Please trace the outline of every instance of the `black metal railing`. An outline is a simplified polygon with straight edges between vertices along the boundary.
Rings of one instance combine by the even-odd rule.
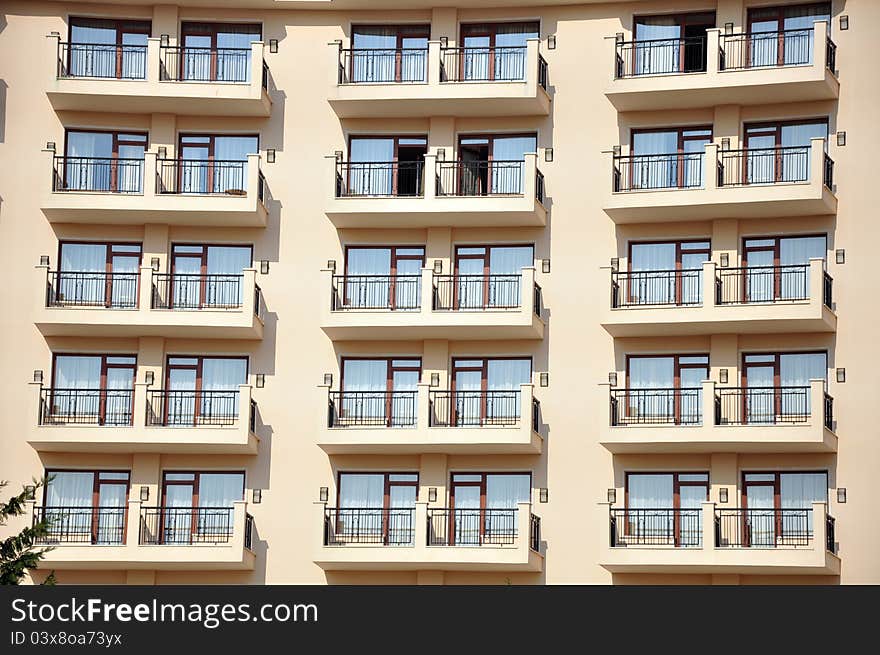
[[[258,411],[258,406],[257,402],[253,399],[251,399],[250,404],[248,422],[248,427],[250,432],[255,434],[256,432]]]
[[[515,543],[518,533],[518,509],[427,508],[427,546],[466,546],[511,545]]]
[[[248,187],[248,162],[244,160],[200,160],[178,159],[157,159],[157,168],[156,192],[160,194],[183,194],[247,196]]]
[[[521,400],[522,392],[517,390],[460,391],[430,390],[429,395],[429,425],[436,427],[514,426],[520,423],[522,413]]]
[[[783,509],[733,508],[733,509],[715,509],[715,547],[745,548],[750,547],[809,546],[813,537],[813,508],[801,508]]]
[[[329,428],[350,427],[415,427],[417,419],[417,391],[328,391],[328,424]]]
[[[546,91],[548,90],[548,64],[544,57],[539,54],[538,57],[538,85]]]
[[[610,547],[645,546],[702,547],[702,508],[610,508]]]
[[[258,174],[257,195],[257,200],[266,208],[268,196],[267,185],[265,177],[260,170]]]
[[[826,549],[833,554],[837,554],[837,547],[835,529],[835,518],[829,515],[826,515]]]
[[[468,161],[437,161],[437,187],[436,192],[438,196],[507,196],[524,194],[524,182],[525,160],[502,160],[482,161],[470,160]]]
[[[830,309],[833,309],[833,278],[825,271],[823,271],[823,304]]]
[[[544,204],[545,196],[545,181],[543,173],[538,169],[536,169],[535,190],[535,197],[540,203]]]
[[[127,426],[132,424],[133,412],[133,389],[118,389],[42,388],[40,394],[39,425],[85,425],[108,426]]]
[[[541,518],[533,514],[530,514],[529,545],[530,549],[536,552],[540,552],[541,536]]]
[[[239,419],[239,390],[148,390],[146,425],[151,426],[180,427],[193,427],[210,426],[215,427],[235,425]]]
[[[263,319],[263,298],[262,291],[259,285],[255,284],[254,295],[253,313],[257,317]]]
[[[222,544],[231,542],[234,532],[234,507],[142,507],[140,512],[139,543],[143,545],[182,545],[205,544]]]
[[[618,41],[616,48],[616,61],[615,74],[617,78],[624,78],[651,75],[661,75],[700,72],[706,72],[706,36],[632,41]]]
[[[262,89],[268,93],[269,89],[270,70],[268,66],[267,62],[263,61],[261,69],[261,83]]]
[[[645,425],[700,425],[703,419],[702,412],[702,388],[616,388],[610,390],[610,420],[612,426]]]
[[[541,433],[541,414],[540,401],[536,398],[532,397],[532,430],[536,433]]]
[[[833,189],[834,171],[834,161],[825,152],[823,162],[824,162],[823,169],[823,182],[824,186],[831,190]]]
[[[805,264],[779,266],[758,266],[717,269],[716,288],[716,301],[718,305],[765,303],[806,300],[810,299],[810,264]]]
[[[421,306],[421,275],[334,275],[332,281],[331,311],[353,310],[418,310]]]
[[[613,308],[662,305],[695,306],[702,304],[702,269],[684,269],[680,270],[634,271],[611,271],[611,304]]]
[[[252,52],[251,48],[213,48],[174,46],[160,46],[160,81],[246,83],[250,82]]]
[[[146,80],[147,62],[147,45],[127,45],[58,42],[58,61],[57,74],[58,78],[89,78]]]
[[[724,187],[757,184],[808,182],[810,178],[811,145],[793,146],[736,150],[719,150],[718,186]]]
[[[824,401],[824,426],[829,430],[834,431],[834,426],[833,398],[828,393],[824,393],[823,399]]]
[[[413,546],[415,542],[415,530],[414,521],[415,509],[411,507],[391,508],[325,508],[324,515],[323,542],[325,546],[342,546],[362,544],[393,546]]]
[[[409,161],[368,162],[350,162],[338,161],[336,165],[336,197],[421,197],[424,192],[424,159]]]
[[[716,425],[763,425],[807,423],[811,415],[810,399],[811,391],[810,386],[787,386],[769,387],[719,387],[716,393]]]
[[[440,78],[441,82],[485,81],[521,81],[526,80],[527,46],[522,46],[482,47],[441,48],[441,63]]]
[[[453,311],[465,310],[511,309],[520,308],[522,301],[522,274],[506,274],[504,275],[434,275],[433,280],[433,309]]]
[[[47,533],[39,538],[36,543],[42,545],[65,544],[85,544],[118,545],[124,544],[127,519],[127,506],[123,504],[117,507],[101,506],[62,506],[34,507],[33,525],[43,522],[48,524]]]
[[[806,65],[812,63],[814,29],[810,27],[790,30],[729,34],[721,34],[719,70],[738,70]]]
[[[100,307],[116,309],[132,309],[138,307],[139,272],[47,271],[47,284],[46,307]]]
[[[533,310],[535,315],[540,318],[542,314],[543,296],[542,288],[536,283],[534,284],[533,299]]]
[[[153,273],[152,309],[188,310],[197,309],[241,309],[243,305],[243,274],[209,274]]]
[[[826,59],[826,66],[831,73],[836,74],[836,56],[837,46],[830,38],[826,38],[826,51],[825,55]]]
[[[95,192],[140,194],[143,189],[143,180],[144,160],[135,158],[77,157],[59,155],[54,157],[52,190],[58,192]]]
[[[247,512],[245,516],[244,537],[244,547],[250,550],[253,550],[254,522],[254,517]]]
[[[401,83],[423,83],[427,81],[428,48],[353,48],[339,50],[338,77],[338,84]]]
[[[624,192],[644,190],[701,188],[704,184],[704,152],[631,155],[613,155],[613,192]]]

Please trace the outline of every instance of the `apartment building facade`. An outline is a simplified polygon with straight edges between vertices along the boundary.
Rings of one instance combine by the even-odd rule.
[[[60,583],[155,584],[839,584],[880,582],[871,481],[879,461],[872,365],[880,361],[872,293],[872,156],[880,140],[870,109],[880,87],[869,53],[880,8],[868,0],[517,1],[464,3],[453,8],[422,1],[183,0],[176,4],[10,1],[0,25],[0,162],[0,247],[9,284],[2,289],[3,389],[1,477],[17,484],[48,475],[25,520],[50,520],[49,552],[35,582],[53,569]]]

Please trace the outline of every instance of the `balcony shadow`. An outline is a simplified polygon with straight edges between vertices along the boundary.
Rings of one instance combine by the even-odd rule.
[[[5,126],[6,126],[8,85],[4,79],[0,79],[0,143],[5,143]]]

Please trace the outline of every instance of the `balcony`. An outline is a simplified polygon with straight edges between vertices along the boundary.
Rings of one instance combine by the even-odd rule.
[[[147,507],[137,500],[129,499],[127,507],[33,507],[34,522],[46,519],[51,521],[48,534],[38,544],[52,548],[43,558],[41,568],[59,570],[140,569],[172,571],[254,570],[256,557],[252,545],[254,534],[254,521],[244,501],[234,502],[231,507],[216,508],[198,507]]]
[[[522,268],[522,274],[478,276],[435,275],[430,269],[423,269],[420,276],[362,276],[336,275],[330,270],[326,271],[331,294],[330,302],[325,305],[321,317],[322,330],[333,340],[405,340],[446,339],[466,340],[483,339],[488,332],[495,339],[543,339],[545,323],[541,316],[541,288],[535,283],[535,268]]]
[[[825,139],[816,138],[807,146],[741,150],[719,150],[717,143],[707,143],[704,153],[681,153],[650,155],[611,155],[612,192],[602,208],[616,224],[704,220],[727,218],[743,219],[834,214],[837,210],[837,199],[833,191],[833,161],[825,152]]]
[[[720,268],[713,262],[705,262],[702,269],[661,271],[611,271],[611,305],[602,312],[601,325],[614,337],[731,334],[825,333],[836,331],[837,317],[833,307],[833,279],[824,269],[824,259],[812,259],[810,263],[778,267]]]
[[[839,84],[836,74],[836,46],[828,37],[828,24],[817,21],[812,28],[776,32],[724,34],[718,29],[709,29],[707,36],[636,42],[608,40],[609,47],[615,50],[607,56],[613,61],[612,78],[604,94],[618,111],[647,111],[689,109],[730,104],[750,105],[832,100],[839,98]]]
[[[31,383],[35,399],[32,410],[37,417],[36,423],[28,430],[27,441],[38,452],[214,454],[253,455],[257,453],[260,440],[256,433],[258,409],[249,385],[240,385],[237,390],[217,391],[156,390],[144,383],[136,383],[133,389],[67,389],[43,387],[41,383]]]
[[[146,152],[144,159],[114,159],[62,156],[51,150],[44,150],[51,179],[47,192],[41,200],[41,208],[50,223],[75,223],[135,225],[150,223],[207,227],[266,227],[268,191],[260,167],[260,155],[248,155],[247,161],[216,161],[160,159],[156,153]]]
[[[544,204],[544,178],[537,166],[537,154],[527,153],[522,161],[467,162],[467,175],[463,174],[462,163],[457,161],[437,161],[436,154],[427,153],[423,162],[377,162],[363,163],[338,161],[335,157],[328,157],[327,179],[332,181],[326,214],[336,228],[348,228],[504,227],[546,225],[547,210]]]
[[[601,408],[596,411],[609,412],[609,422],[600,428],[600,443],[612,453],[691,453],[736,452],[743,453],[836,452],[838,439],[834,431],[833,398],[826,393],[824,380],[811,380],[809,386],[753,387],[745,388],[721,386],[705,380],[700,388],[634,389],[602,387],[608,390]]]
[[[610,538],[604,535],[599,564],[613,573],[629,573],[781,575],[840,575],[840,564],[835,539],[834,518],[827,514],[826,505],[820,502],[803,509],[747,509],[722,507],[706,502],[700,508],[676,509],[623,509],[600,505],[600,512],[607,513],[603,520],[610,520]]]
[[[522,385],[519,390],[453,391],[435,389],[426,384],[419,384],[417,391],[366,392],[358,391],[327,391],[327,414],[318,431],[318,444],[327,454],[414,454],[434,453],[457,454],[540,454],[543,447],[541,428],[540,403],[534,396],[532,384]]]
[[[543,557],[541,553],[540,518],[532,514],[529,503],[520,503],[516,509],[452,510],[416,502],[414,508],[373,509],[367,508],[331,508],[322,503],[316,503],[314,521],[321,528],[315,541],[314,562],[324,570],[372,570],[508,571],[540,572],[543,568]]]
[[[34,324],[44,336],[132,337],[149,336],[180,338],[262,339],[264,330],[262,293],[256,282],[256,269],[244,269],[241,275],[190,275],[157,273],[149,267],[141,267],[139,272],[86,272],[52,271],[47,265],[36,266],[34,285],[38,290]]]
[[[269,94],[269,69],[263,58],[263,42],[254,43],[247,49],[184,48],[162,44],[159,38],[149,38],[147,46],[74,44],[62,42],[56,34],[47,38],[46,65],[46,94],[55,111],[95,111],[97,107],[103,112],[144,114],[157,113],[205,116],[269,117],[272,104]]]
[[[338,44],[332,44],[332,75],[329,103],[340,118],[370,118],[378,116],[397,118],[444,116],[467,117],[545,116],[550,114],[550,97],[547,90],[548,78],[547,61],[539,54],[539,39],[530,39],[525,47],[463,48],[444,48],[439,41],[429,41],[427,49],[344,49]]]

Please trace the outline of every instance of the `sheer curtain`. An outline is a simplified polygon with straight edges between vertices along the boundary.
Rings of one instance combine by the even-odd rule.
[[[531,38],[539,38],[537,25],[513,24],[498,24],[495,29],[494,80],[510,80],[517,81],[526,79],[526,52],[527,40]]]
[[[352,57],[350,73],[352,82],[426,82],[427,60],[427,37],[423,36],[427,28],[423,26],[359,26],[352,29]],[[402,35],[402,48],[398,50],[398,39]]]
[[[243,269],[251,266],[251,248],[238,246],[208,246],[207,251],[207,273],[205,305],[209,306],[232,307],[241,306],[243,301]]]
[[[352,138],[350,144],[350,155],[348,187],[351,195],[392,195],[393,185],[394,138]]]
[[[673,476],[669,474],[629,474],[628,479],[628,509],[641,510],[627,514],[627,534],[637,540],[646,538],[671,540],[674,534],[673,499]]]
[[[812,535],[812,525],[813,517],[812,502],[827,502],[828,485],[826,473],[780,473],[780,497],[781,509],[785,510],[782,517],[782,526],[783,538],[788,534],[793,538],[804,535]],[[808,510],[803,512],[790,510]]]
[[[490,248],[489,271],[491,277],[489,281],[489,306],[508,307],[515,307],[521,304],[522,267],[534,266],[533,248],[529,246],[508,246]]]
[[[68,73],[74,77],[116,77],[116,25],[112,21],[96,21],[85,23],[81,21],[71,22],[70,29],[69,60]]]
[[[826,122],[789,125],[783,125],[781,129],[782,147],[789,148],[794,147],[798,150],[788,151],[782,158],[781,181],[802,181],[810,179],[810,150],[812,138],[821,138],[826,139],[826,148],[827,144],[828,126]]]
[[[101,364],[101,358],[96,356],[58,355],[55,360],[55,370],[51,413],[55,415],[71,418],[76,417],[98,417],[100,409]]]
[[[391,271],[391,248],[350,248],[347,253],[347,268],[345,282],[345,306],[354,308],[363,307],[373,308],[390,306],[390,287],[387,281],[373,276],[389,276]]]
[[[680,68],[680,45],[681,29],[675,16],[659,16],[639,19],[636,24],[633,57],[634,74],[639,75],[646,75],[678,72]]]
[[[376,360],[350,359],[344,362],[343,374],[342,405],[341,410],[344,416],[369,418],[381,423],[381,418],[386,417],[386,400],[388,365],[387,360],[381,359]]]
[[[204,358],[202,366],[202,391],[219,393],[202,394],[201,408],[200,412],[203,416],[213,418],[236,418],[239,413],[239,401],[238,386],[247,382],[247,360],[234,358]]]
[[[486,513],[484,533],[489,537],[513,536],[518,531],[518,503],[530,502],[531,488],[531,476],[527,474],[493,475],[486,475],[486,510],[495,510]]]
[[[537,152],[536,136],[530,136],[496,137],[492,142],[492,151],[493,165],[491,173],[491,194],[522,194],[524,186],[524,154]]]
[[[521,416],[521,399],[520,386],[531,382],[531,359],[493,359],[487,361],[487,391],[500,391],[508,393],[490,394],[486,404],[486,413],[487,421],[497,420],[506,422],[517,419]]]
[[[47,484],[44,502],[46,520],[50,522],[49,533],[50,537],[63,538],[72,538],[78,540],[86,539],[90,540],[92,515],[94,474],[90,472],[58,472],[50,474],[52,479]]]
[[[628,413],[634,417],[655,418],[659,420],[667,420],[674,416],[674,397],[670,390],[674,385],[674,375],[675,365],[673,357],[630,357],[629,362],[629,387],[637,391],[628,395]]]
[[[103,304],[105,297],[106,245],[100,244],[84,244],[64,243],[61,247],[60,263],[59,269],[62,273],[57,281],[56,296],[60,302],[75,304]],[[65,275],[66,272],[73,273],[85,273],[85,275]],[[87,275],[93,271],[95,275]]]
[[[97,517],[97,527],[96,542],[100,544],[121,544],[124,536],[125,516],[125,510],[127,503],[127,482],[115,484],[99,483],[99,506],[100,510]],[[110,474],[98,474],[102,478]]]
[[[341,474],[340,479],[338,529],[341,533],[369,540],[381,538],[382,533],[382,518],[384,503],[385,476],[381,474]]]
[[[633,304],[668,304],[675,301],[676,293],[675,275],[674,270],[676,266],[676,245],[672,243],[660,243],[656,244],[632,244],[628,289],[625,289],[627,302]]]
[[[244,192],[247,188],[248,173],[247,156],[259,152],[258,138],[254,136],[217,136],[214,140],[214,156],[215,164],[213,174],[213,193],[226,193],[231,191]]]
[[[218,533],[232,533],[234,528],[233,524],[234,510],[232,506],[233,502],[243,500],[244,474],[236,473],[202,473],[199,477],[199,514],[198,518],[199,532]]]
[[[65,177],[66,188],[70,190],[87,191],[111,191],[111,160],[113,153],[113,135],[108,133],[86,132],[68,132],[67,137]]]
[[[673,131],[659,131],[655,132],[636,132],[632,134],[631,183],[632,189],[644,189],[673,188],[678,186],[678,133]]]
[[[797,353],[780,355],[780,383],[782,387],[810,387],[810,379],[827,379],[827,357],[825,353]],[[806,415],[811,411],[810,392],[808,388],[804,393],[782,393],[782,415]]]
[[[811,258],[826,258],[826,239],[823,235],[816,237],[797,237],[780,239],[781,295],[782,299],[800,299],[809,298],[809,262]]]

